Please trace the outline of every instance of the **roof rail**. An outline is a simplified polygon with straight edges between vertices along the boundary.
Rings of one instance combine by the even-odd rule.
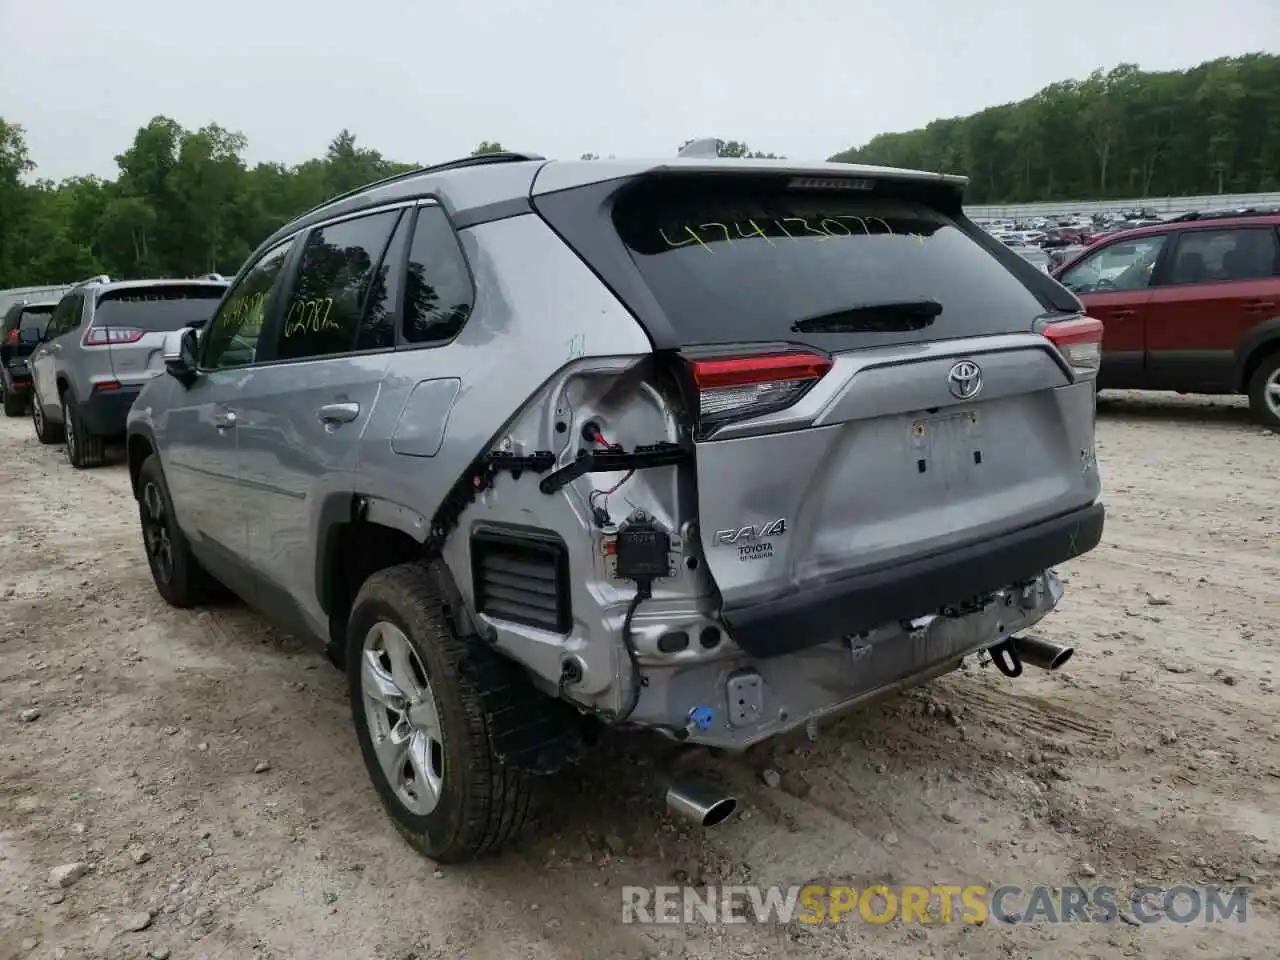
[[[1202,211],[1193,211],[1171,218],[1168,222],[1184,222],[1242,217],[1275,215],[1280,213],[1280,206],[1256,208],[1256,207]]]
[[[414,168],[360,186],[331,198],[307,211],[296,219],[300,219],[326,207],[378,187],[421,175],[492,163],[542,161],[548,158],[537,154],[509,151],[501,151],[460,158],[438,164]]]

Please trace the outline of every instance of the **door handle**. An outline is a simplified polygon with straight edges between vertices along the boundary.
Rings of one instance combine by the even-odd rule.
[[[1130,309],[1115,309],[1110,312],[1111,317],[1120,319],[1132,317],[1136,314],[1136,310]]]
[[[1272,301],[1266,301],[1257,300],[1253,301],[1246,301],[1244,305],[1246,310],[1250,312],[1260,312],[1275,308],[1276,304]]]
[[[337,402],[322,405],[317,412],[317,416],[322,423],[331,424],[339,424],[352,422],[360,413],[360,404],[353,402]]]
[[[237,421],[237,415],[232,411],[221,412],[213,416],[213,423],[216,428],[220,430],[230,428],[235,426]]]

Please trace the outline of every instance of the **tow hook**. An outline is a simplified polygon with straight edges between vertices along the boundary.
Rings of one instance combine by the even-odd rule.
[[[992,661],[1002,674],[1008,677],[1015,678],[1020,676],[1023,671],[1022,662],[1017,649],[1012,640],[1007,640],[988,650]]]

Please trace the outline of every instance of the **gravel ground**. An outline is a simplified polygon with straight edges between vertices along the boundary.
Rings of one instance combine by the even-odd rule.
[[[741,814],[706,834],[672,822],[663,812],[653,769],[662,747],[647,737],[618,738],[590,765],[550,784],[536,835],[501,859],[442,871],[404,846],[379,809],[358,756],[341,677],[317,653],[235,605],[184,613],[165,607],[150,583],[123,464],[77,474],[57,449],[38,446],[26,419],[0,423],[0,957],[416,958],[879,957],[1273,957],[1280,928],[1280,701],[1274,681],[1280,661],[1280,438],[1251,425],[1238,403],[1134,394],[1103,399],[1098,446],[1111,517],[1103,546],[1067,567],[1068,596],[1040,634],[1078,649],[1066,669],[1012,680],[979,665],[840,720],[811,743],[801,735],[733,760],[708,761],[739,793]],[[1134,884],[1241,883],[1253,886],[1247,923],[892,925],[622,925],[619,887],[682,881],[715,883],[1112,884],[1127,897]]]

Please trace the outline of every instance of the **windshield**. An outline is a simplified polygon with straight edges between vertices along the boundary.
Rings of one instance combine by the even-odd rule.
[[[94,327],[125,327],[151,332],[172,331],[194,322],[206,321],[212,316],[226,288],[215,284],[194,285],[165,285],[125,288],[104,293],[98,302],[93,322]]]
[[[684,344],[702,344],[789,340],[798,321],[839,314],[864,305],[933,302],[941,309],[929,324],[896,323],[852,332],[844,326],[816,341],[832,350],[1030,329],[1034,318],[1045,310],[1035,295],[992,254],[942,212],[920,201],[865,196],[852,191],[800,191],[750,183],[713,184],[692,180],[639,187],[620,197],[613,210],[614,225],[645,281]]]

